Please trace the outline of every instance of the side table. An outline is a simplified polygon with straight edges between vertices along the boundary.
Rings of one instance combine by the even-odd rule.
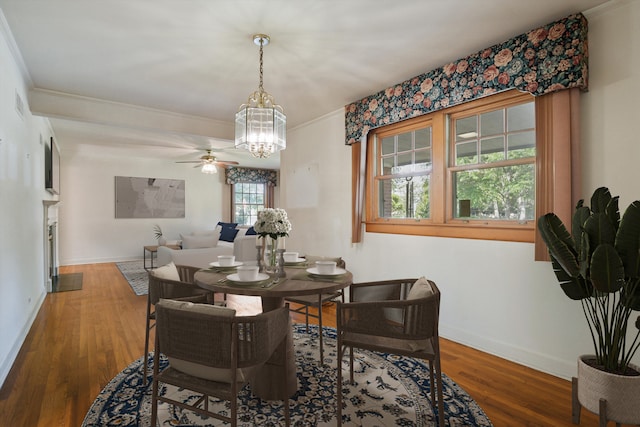
[[[147,271],[154,268],[154,257],[157,253],[159,245],[148,245],[143,247],[143,268]],[[166,245],[167,247],[172,249],[177,250],[181,249],[181,247],[177,245]],[[149,251],[150,264],[147,268],[146,259],[146,255]]]

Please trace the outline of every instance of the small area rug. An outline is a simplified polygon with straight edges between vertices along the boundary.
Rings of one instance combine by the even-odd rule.
[[[148,294],[148,278],[147,271],[144,269],[142,260],[119,262],[116,265],[129,284],[136,295],[144,295]]]
[[[342,369],[345,374],[343,422],[344,426],[437,426],[437,418],[430,402],[428,364],[419,360],[358,350],[355,354],[355,384],[349,384],[348,355],[343,362]],[[335,426],[336,329],[325,328],[325,366],[319,366],[318,328],[310,325],[310,333],[306,334],[304,325],[293,326],[299,391],[289,400],[293,426]],[[149,427],[151,408],[151,373],[147,385],[143,387],[143,357],[122,371],[104,388],[91,407],[81,427],[114,426],[132,426]],[[449,378],[443,375],[445,419],[448,426],[492,426],[491,422],[472,398]],[[238,425],[243,427],[285,425],[281,401],[262,401],[251,394],[250,386],[245,386],[240,395]],[[161,403],[159,407],[159,426],[215,426],[224,425],[221,421],[196,415],[192,412]],[[160,392],[177,396],[186,401],[192,398],[193,393],[170,386],[162,386]],[[228,403],[211,400],[210,406],[229,412]],[[167,366],[166,359],[161,359],[161,370]]]

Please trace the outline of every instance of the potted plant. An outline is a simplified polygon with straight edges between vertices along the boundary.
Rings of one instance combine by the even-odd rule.
[[[640,345],[640,315],[635,320],[635,338],[629,343],[627,332],[633,311],[640,311],[640,200],[629,205],[621,219],[618,207],[618,197],[612,197],[608,189],[602,186],[593,193],[590,207],[584,206],[584,200],[579,201],[574,212],[570,233],[555,213],[549,213],[538,219],[538,228],[548,248],[554,272],[564,293],[571,299],[580,301],[591,333],[595,354],[581,356],[578,360],[578,377],[574,381],[574,422],[579,422],[581,405],[595,413],[599,413],[601,420],[611,420],[621,423],[640,424],[640,369],[630,362]]]
[[[158,224],[154,224],[153,228],[155,237],[158,241],[158,246],[162,246],[166,245],[166,240],[163,235],[162,229],[161,228]]]

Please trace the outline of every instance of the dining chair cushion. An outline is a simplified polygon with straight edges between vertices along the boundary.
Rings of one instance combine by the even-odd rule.
[[[368,346],[373,346],[373,348],[388,348],[391,353],[400,350],[405,352],[408,354],[420,351],[421,352],[433,353],[433,347],[431,342],[429,339],[417,340],[411,340],[379,336],[373,336],[369,334],[362,334],[351,332],[347,332],[344,337],[344,340],[350,342],[357,342],[363,348],[368,348]]]
[[[173,261],[169,263],[153,270],[152,269],[152,274],[158,278],[163,279],[169,280],[180,281],[180,277],[177,269]]]
[[[167,357],[171,367],[186,374],[205,379],[218,382],[231,383],[231,370],[222,368],[216,368],[173,357]],[[206,304],[195,304],[191,302],[161,299],[159,303],[163,306],[175,309],[215,315],[227,317],[234,317],[236,313],[235,309],[221,306]],[[250,376],[252,371],[255,367],[238,369],[237,374],[237,382],[244,382]]]
[[[407,299],[418,299],[426,297],[431,295],[434,293],[432,288],[427,279],[423,275],[414,283],[409,292]]]
[[[168,357],[169,365],[175,369],[189,375],[207,380],[223,383],[231,384],[231,369],[217,368],[179,359]],[[263,365],[241,368],[237,368],[236,383],[243,383],[253,376],[253,372],[257,369],[262,367]]]
[[[189,311],[226,317],[234,317],[236,313],[235,309],[219,305],[194,303],[189,301],[183,301],[167,299],[160,299],[159,304],[165,307],[168,307],[174,309]]]

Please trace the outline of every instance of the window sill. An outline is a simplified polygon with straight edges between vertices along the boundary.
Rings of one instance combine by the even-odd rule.
[[[440,224],[436,225],[430,224],[409,224],[373,222],[366,222],[366,232],[442,237],[506,241],[534,243],[534,239],[535,231],[532,225],[501,225],[489,224],[485,225],[481,224]]]

